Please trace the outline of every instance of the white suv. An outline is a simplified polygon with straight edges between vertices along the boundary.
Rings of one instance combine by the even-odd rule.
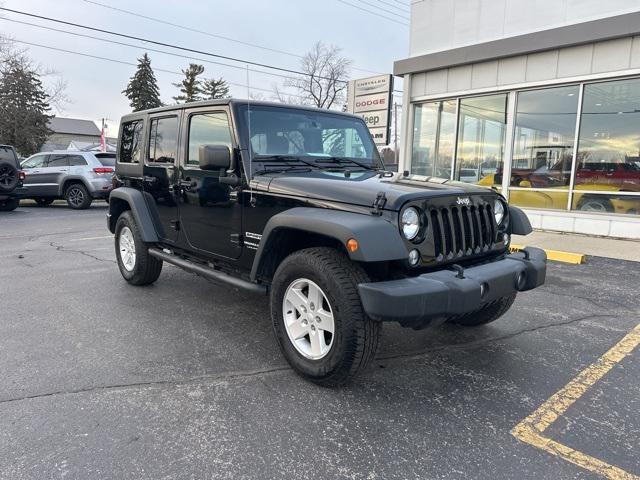
[[[101,153],[74,151],[55,151],[35,154],[23,161],[21,167],[25,174],[24,186],[26,189],[25,198],[33,198],[40,206],[48,206],[56,199],[65,199],[70,207],[74,209],[85,209],[89,207],[94,199],[107,199],[112,189],[112,179],[115,169],[116,153]]]

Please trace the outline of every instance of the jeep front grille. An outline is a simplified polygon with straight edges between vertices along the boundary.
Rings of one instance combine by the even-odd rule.
[[[447,260],[477,254],[491,249],[495,241],[496,227],[490,204],[482,204],[477,206],[458,206],[435,208],[430,209],[430,221],[433,234],[435,257],[439,260]]]

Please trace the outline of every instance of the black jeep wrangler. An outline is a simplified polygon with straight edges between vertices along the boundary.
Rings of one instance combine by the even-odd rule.
[[[340,385],[366,366],[375,354],[382,321],[393,321],[416,329],[446,321],[472,326],[495,321],[511,307],[518,292],[535,288],[545,282],[546,253],[533,247],[511,255],[508,250],[511,233],[526,234],[532,230],[526,216],[495,191],[448,180],[386,172],[364,121],[352,115],[308,108],[234,100],[219,100],[155,109],[124,116],[120,127],[115,181],[117,185],[110,198],[108,226],[114,235],[117,260],[122,276],[133,285],[149,285],[158,279],[164,261],[201,276],[270,296],[272,325],[284,355],[295,370],[308,379],[324,385]]]
[[[13,147],[9,145],[0,145],[0,211],[11,211],[16,209],[19,205],[20,198],[24,196],[26,190],[23,186],[23,182],[25,178],[24,173],[20,168],[18,157]]]

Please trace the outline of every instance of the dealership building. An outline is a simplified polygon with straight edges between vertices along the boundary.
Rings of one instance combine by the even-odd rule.
[[[527,213],[534,228],[626,238],[640,238],[640,2],[636,0],[440,0],[413,0],[411,6],[410,57],[395,62],[393,74],[404,77],[404,100],[400,168],[416,175],[443,177],[496,188]]]

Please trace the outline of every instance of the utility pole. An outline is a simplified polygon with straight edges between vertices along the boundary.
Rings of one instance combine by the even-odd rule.
[[[394,154],[395,164],[398,165],[399,158],[398,151],[398,103],[394,101]]]

